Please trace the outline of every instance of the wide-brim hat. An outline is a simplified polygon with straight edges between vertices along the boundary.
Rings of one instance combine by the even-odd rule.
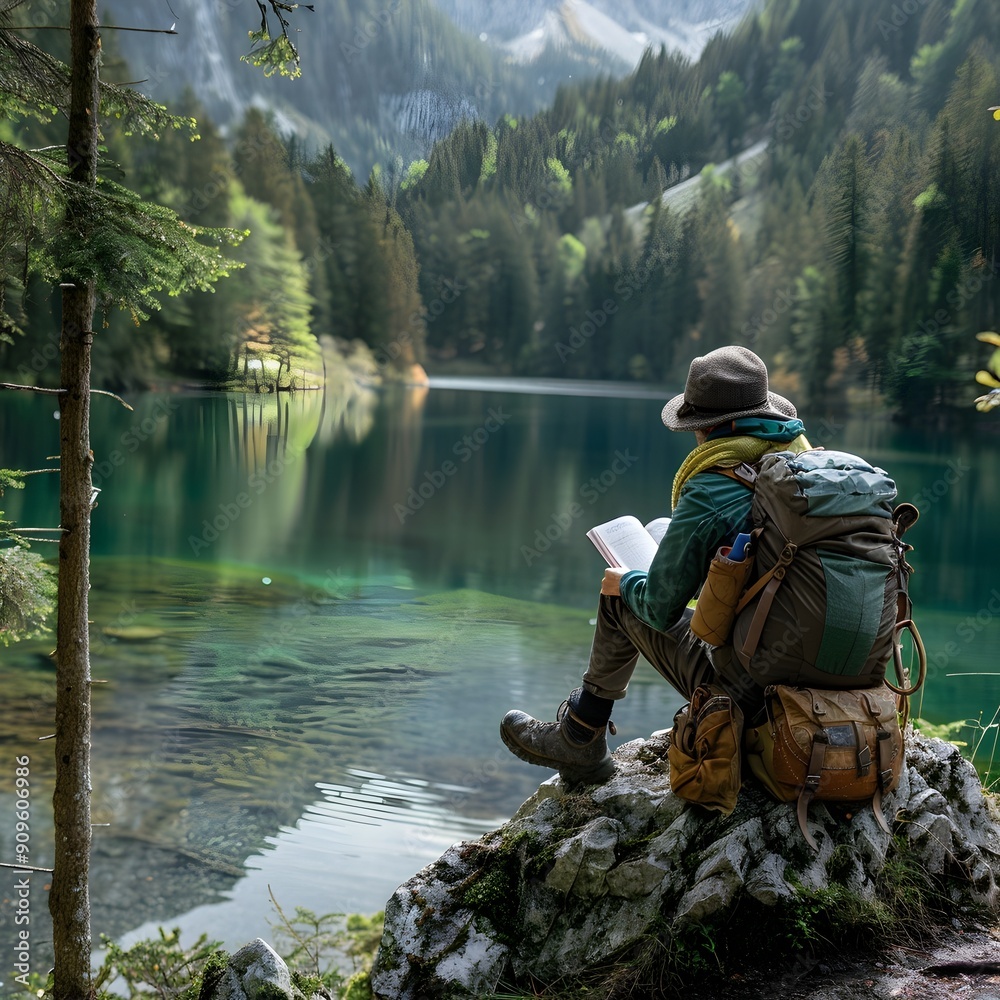
[[[767,369],[763,361],[749,349],[739,346],[726,346],[694,359],[690,365],[684,392],[670,400],[662,410],[662,421],[669,429],[678,431],[707,429],[738,418],[756,416],[784,420],[797,417],[796,408],[789,400],[769,390]]]

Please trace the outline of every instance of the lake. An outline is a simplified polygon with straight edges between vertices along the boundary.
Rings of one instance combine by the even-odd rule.
[[[641,387],[440,378],[430,387],[333,398],[317,392],[272,396],[147,394],[133,399],[134,412],[95,396],[92,435],[99,502],[94,512],[91,608],[95,692],[93,928],[131,940],[164,924],[238,945],[257,935],[274,938],[269,888],[284,909],[374,913],[400,883],[457,840],[475,838],[508,817],[549,773],[515,760],[500,744],[497,722],[510,706],[549,718],[584,668],[603,563],[585,536],[587,528],[627,511],[645,521],[668,512],[671,477],[694,437],[667,432],[658,419],[667,392]],[[913,712],[935,722],[992,717],[998,705],[996,612],[1000,609],[1000,423],[984,415],[977,430],[951,434],[871,419],[806,420],[812,442],[859,453],[894,475],[901,497],[920,506],[911,593],[932,664]],[[3,650],[0,797],[0,860],[14,859],[14,757],[31,757],[31,863],[50,865],[52,746],[53,671],[50,637]],[[58,424],[48,398],[10,393],[0,411],[1,465],[36,470],[58,451]],[[681,700],[647,665],[615,713],[618,744],[668,726]],[[2,499],[7,516],[35,528],[58,523],[57,476],[40,474]],[[30,885],[36,925],[46,922],[44,875]],[[11,890],[4,889],[0,948],[13,938]],[[33,942],[39,964],[46,950],[40,928]]]

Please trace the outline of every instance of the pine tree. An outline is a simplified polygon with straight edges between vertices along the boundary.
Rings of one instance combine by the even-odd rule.
[[[90,839],[90,681],[88,608],[92,453],[89,440],[90,356],[97,299],[130,307],[137,316],[155,306],[156,291],[206,286],[226,272],[227,262],[219,251],[196,241],[200,231],[184,225],[168,210],[147,203],[109,181],[98,182],[100,113],[126,117],[132,130],[147,132],[183,124],[125,88],[101,83],[99,73],[101,38],[95,0],[70,0],[70,63],[67,67],[8,30],[0,31],[0,60],[5,72],[5,87],[0,103],[8,113],[46,118],[48,108],[59,109],[68,119],[65,166],[52,152],[29,153],[8,142],[0,142],[0,179],[6,192],[16,192],[24,200],[8,201],[0,230],[0,258],[6,263],[18,240],[10,234],[36,236],[36,227],[22,223],[33,218],[43,196],[58,220],[54,238],[34,256],[38,269],[47,276],[59,277],[62,287],[60,398],[60,529],[56,671],[56,776],[53,800],[55,853],[49,904],[53,925],[54,1000],[80,1000],[91,995],[89,873]],[[0,16],[5,27],[24,0],[8,0]]]
[[[287,230],[294,231],[296,219],[295,205],[296,197],[295,185],[288,164],[288,150],[260,108],[252,107],[247,109],[237,133],[233,156],[236,174],[248,196],[275,208],[281,225]]]

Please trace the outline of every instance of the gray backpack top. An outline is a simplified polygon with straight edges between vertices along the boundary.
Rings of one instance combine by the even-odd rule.
[[[754,487],[752,547],[754,563],[750,584],[738,609],[730,641],[738,660],[761,687],[777,683],[830,688],[861,688],[881,683],[893,651],[901,590],[904,598],[907,572],[903,545],[894,529],[892,503],[896,496],[896,486],[886,473],[855,456],[839,451],[813,450],[797,454],[788,451],[766,454],[755,471],[746,466],[733,471],[734,477]]]

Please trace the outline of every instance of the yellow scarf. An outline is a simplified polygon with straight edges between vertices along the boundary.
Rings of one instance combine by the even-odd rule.
[[[733,468],[743,463],[754,464],[769,452],[786,451],[798,453],[808,450],[812,447],[804,435],[800,435],[788,443],[776,442],[750,436],[727,437],[701,444],[691,451],[682,464],[674,478],[672,489],[671,508],[676,509],[682,488],[691,477],[714,467]]]

